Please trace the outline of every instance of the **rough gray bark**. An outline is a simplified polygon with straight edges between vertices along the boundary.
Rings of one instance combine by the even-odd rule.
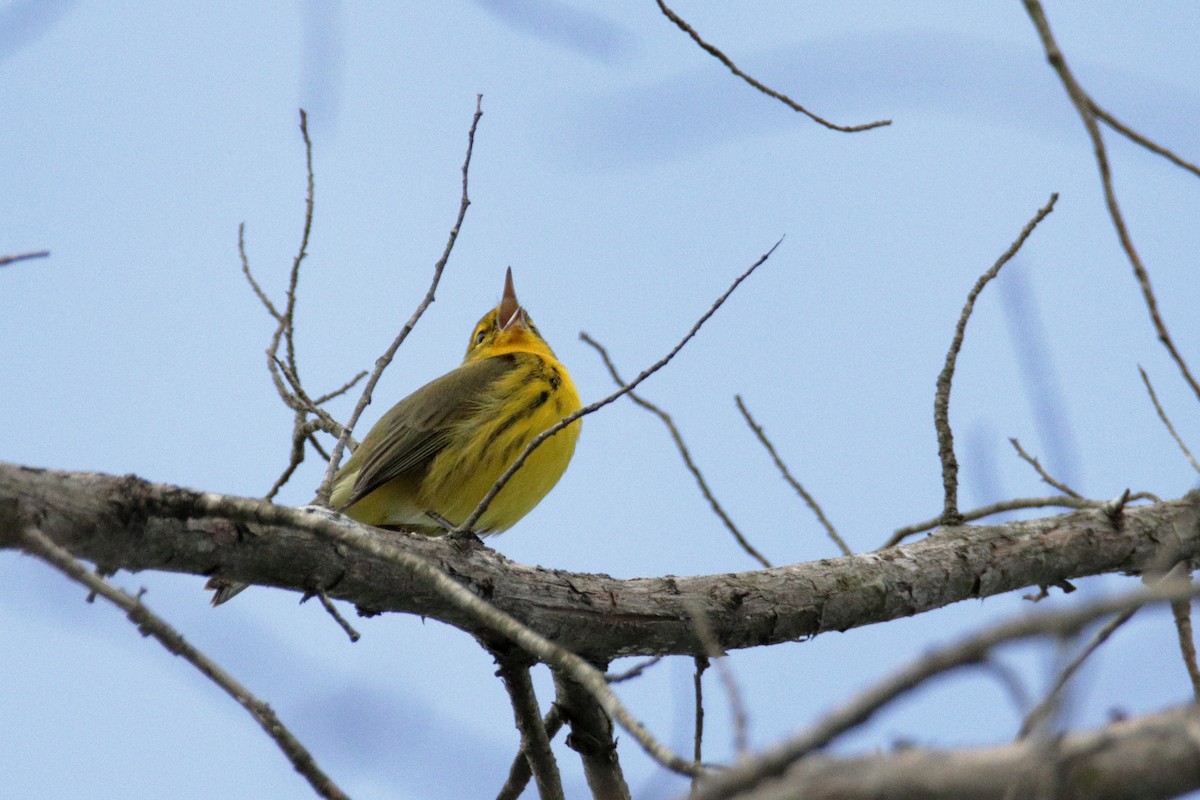
[[[1200,491],[1176,500],[1128,509],[1113,518],[1101,511],[1084,511],[1024,522],[943,529],[916,543],[858,555],[742,573],[620,580],[605,575],[572,573],[517,564],[484,547],[462,547],[448,541],[398,533],[371,532],[426,559],[538,633],[585,658],[606,662],[615,656],[704,653],[691,624],[698,607],[706,615],[716,640],[724,650],[783,642],[920,613],[961,600],[1109,572],[1139,573],[1200,555]],[[153,484],[135,477],[53,471],[0,463],[0,547],[17,548],[24,528],[32,523],[61,546],[105,571],[155,569],[224,577],[304,591],[325,587],[329,595],[355,603],[363,612],[400,611],[435,618],[480,635],[475,622],[393,563],[341,546],[312,531],[311,515],[264,503]]]
[[[1151,800],[1174,797],[1200,787],[1200,707],[1188,706],[1111,724],[1099,730],[1067,735],[1057,742],[1027,740],[1007,746],[954,750],[915,748],[857,758],[807,757],[781,776],[737,796],[738,800],[934,800],[1003,800],[1050,797],[1066,800]],[[724,797],[702,790],[699,797]]]

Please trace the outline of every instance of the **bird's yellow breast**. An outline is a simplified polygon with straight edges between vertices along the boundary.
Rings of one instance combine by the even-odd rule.
[[[476,410],[454,424],[448,445],[433,461],[418,491],[419,504],[435,510],[456,525],[466,518],[532,439],[581,407],[579,395],[568,373],[555,358],[528,352],[517,352],[515,367],[495,382]],[[557,483],[572,458],[581,427],[577,420],[542,443],[500,492],[474,527],[479,533],[504,531],[528,513]]]

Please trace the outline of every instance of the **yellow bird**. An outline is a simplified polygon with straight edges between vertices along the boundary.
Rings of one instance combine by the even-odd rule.
[[[533,438],[582,406],[574,383],[515,296],[510,267],[500,303],[482,317],[474,328],[462,365],[411,393],[381,417],[334,478],[331,506],[364,524],[436,534],[445,530],[441,522],[460,525]],[[560,479],[572,457],[580,431],[578,419],[542,443],[493,500],[473,528],[480,534],[497,533],[510,527],[535,507]],[[225,602],[245,586],[215,578],[208,585],[216,590],[213,605]]]

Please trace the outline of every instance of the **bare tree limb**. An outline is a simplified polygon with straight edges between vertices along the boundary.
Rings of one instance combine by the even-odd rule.
[[[1200,724],[1200,707],[1188,706],[1121,721],[1093,731],[1069,734],[1055,740],[1052,752],[1034,741],[995,747],[947,750],[912,747],[897,751],[850,758],[814,754],[790,768],[782,776],[736,796],[740,800],[845,800],[849,798],[907,798],[925,800],[1014,800],[1044,797],[1043,789],[1054,786],[1053,797],[1070,800],[1167,800],[1200,788],[1200,750],[1196,746],[1196,732]]]
[[[576,654],[598,662],[629,655],[695,655],[696,641],[689,609],[700,603],[723,650],[797,640],[921,613],[947,604],[1096,574],[1159,571],[1180,559],[1200,557],[1200,491],[1153,505],[1128,507],[1117,520],[1100,508],[1038,519],[941,530],[916,542],[885,550],[755,571],[686,577],[621,579],[520,565],[479,544],[467,548],[446,539],[382,531],[311,511],[146,482],[137,478],[33,469],[0,463],[0,548],[22,547],[18,532],[33,524],[63,547],[108,571],[152,569],[207,575],[217,572],[237,581],[309,591],[325,586],[330,597],[350,601],[366,612],[399,611],[435,618],[474,634],[490,633],[491,626],[431,589],[427,580],[388,558],[337,543],[347,531],[385,551],[399,550],[457,577],[454,583]]]
[[[521,743],[521,751],[537,785],[540,800],[564,800],[564,793],[557,762],[551,749],[549,733],[543,723],[530,674],[531,661],[520,651],[509,654],[492,650],[499,667],[498,672],[509,694]]]
[[[523,748],[514,759],[505,783],[498,794],[496,800],[519,800],[532,776],[532,770]],[[542,719],[542,724],[545,729],[548,740],[552,740],[562,727],[563,721],[556,705],[552,705],[550,709]]]
[[[584,686],[562,671],[555,669],[553,673],[557,696],[556,703],[563,718],[572,727],[565,743],[580,755],[589,787],[595,800],[630,800],[630,793],[620,765],[616,742],[613,735],[613,723],[589,688]],[[699,768],[693,768],[692,772],[697,773]]]
[[[347,797],[321,769],[306,748],[282,723],[268,704],[257,698],[219,665],[189,643],[172,627],[146,607],[139,596],[135,597],[112,586],[77,562],[73,556],[36,528],[30,527],[22,533],[25,548],[61,572],[122,609],[143,635],[152,637],[170,652],[183,658],[237,702],[252,716],[319,796],[332,800],[343,800]]]
[[[723,64],[735,75],[757,90],[781,102],[793,110],[806,116],[826,128],[843,132],[858,132],[890,125],[892,120],[883,120],[852,126],[841,126],[828,121],[804,108],[789,97],[763,84],[741,70],[720,50],[700,37],[696,31],[661,0],[656,1],[662,13],[681,30],[688,34],[696,44]]]
[[[904,667],[847,702],[814,725],[755,758],[741,763],[702,782],[696,800],[722,800],[733,797],[746,798],[748,790],[780,775],[806,755],[827,745],[840,735],[865,723],[880,709],[932,677],[963,666],[979,663],[995,648],[1007,642],[1041,636],[1061,637],[1074,634],[1101,617],[1154,603],[1194,597],[1195,589],[1172,584],[1133,592],[1060,611],[1026,614],[967,637],[959,642],[928,653]],[[1200,774],[1194,779],[1200,785]]]

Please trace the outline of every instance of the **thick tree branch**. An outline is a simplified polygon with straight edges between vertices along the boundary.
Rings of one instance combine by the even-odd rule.
[[[486,547],[465,548],[450,541],[360,527],[364,535],[420,556],[549,640],[582,657],[602,661],[624,655],[699,654],[693,623],[694,609],[702,609],[720,646],[726,650],[788,641],[916,614],[955,602],[1102,573],[1160,570],[1180,559],[1200,557],[1200,491],[1176,500],[1125,509],[1115,520],[1103,510],[1087,510],[1047,518],[988,526],[945,528],[916,543],[858,555],[749,572],[690,577],[618,579],[518,565]],[[401,611],[432,617],[474,633],[484,633],[477,622],[408,570],[381,558],[344,547],[315,532],[317,516],[248,499],[230,503],[224,516],[212,509],[215,496],[127,477],[41,470],[0,463],[0,547],[21,548],[20,531],[35,525],[59,545],[109,571],[153,569],[209,575],[305,591],[324,588],[330,596],[357,604],[361,612]]]
[[[1053,750],[1029,741],[999,747],[947,750],[916,748],[857,758],[834,758],[818,754],[805,759],[782,776],[738,796],[738,800],[830,800],[834,798],[920,798],[924,800],[1008,800],[1012,798],[1045,797],[1102,800],[1131,797],[1146,800],[1175,797],[1200,787],[1200,747],[1196,746],[1200,722],[1200,707],[1188,706],[1114,723],[1098,730],[1066,735]]]

